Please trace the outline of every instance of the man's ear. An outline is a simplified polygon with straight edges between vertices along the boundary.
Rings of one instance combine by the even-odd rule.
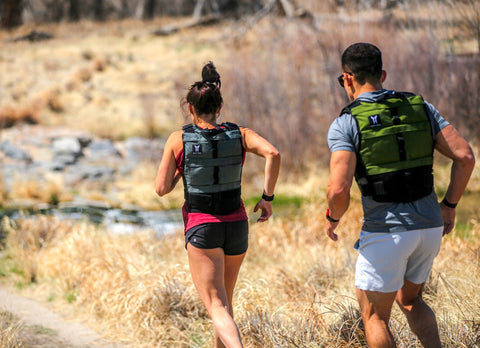
[[[217,110],[217,112],[215,113],[219,114],[221,110],[223,105],[221,104]]]
[[[347,86],[352,86],[353,82],[353,75],[349,74],[344,74],[344,80]]]
[[[384,70],[382,70],[381,80],[382,84],[386,79],[387,75],[387,72]]]

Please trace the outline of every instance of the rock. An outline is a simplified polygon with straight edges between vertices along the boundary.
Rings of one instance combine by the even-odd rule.
[[[88,159],[94,161],[102,160],[115,159],[121,158],[121,154],[115,146],[110,140],[106,139],[96,140],[90,143],[86,151]]]
[[[77,157],[71,154],[60,154],[55,156],[50,165],[50,169],[54,171],[62,171],[66,168],[64,167],[75,164],[77,161]]]
[[[54,154],[51,166],[52,170],[59,171],[63,170],[66,166],[75,164],[79,157],[83,156],[81,145],[79,141],[76,137],[64,136],[66,137],[60,137],[53,140],[51,150]]]
[[[142,160],[147,160],[160,161],[164,146],[164,141],[155,140],[151,140],[146,138],[136,137],[126,139],[123,144],[125,156],[125,159],[132,162],[137,163]]]
[[[68,136],[64,137],[60,137],[53,140],[52,145],[52,152],[56,155],[72,155],[78,157],[82,154],[82,149],[81,145],[79,141],[76,137],[71,137]]]
[[[105,166],[86,164],[82,165],[78,164],[68,168],[68,170],[65,175],[65,179],[67,183],[73,184],[85,180],[93,181],[96,180],[108,181],[112,180],[115,173],[115,169]]]
[[[8,157],[17,160],[28,162],[32,162],[32,157],[27,152],[20,148],[15,146],[11,145],[9,141],[4,142],[0,143],[0,151],[1,151]]]

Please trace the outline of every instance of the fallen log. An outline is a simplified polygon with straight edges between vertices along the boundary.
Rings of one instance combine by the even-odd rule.
[[[194,18],[188,21],[183,23],[179,23],[172,25],[167,25],[158,29],[153,31],[153,35],[162,36],[166,36],[177,32],[180,30],[194,27],[201,26],[211,25],[217,23],[221,18],[221,16],[215,15],[209,15],[211,16],[206,16],[196,19]]]
[[[23,41],[27,41],[34,42],[48,40],[52,39],[54,36],[51,34],[44,32],[43,32],[32,30],[31,32],[25,35],[13,38],[12,41],[14,42]]]

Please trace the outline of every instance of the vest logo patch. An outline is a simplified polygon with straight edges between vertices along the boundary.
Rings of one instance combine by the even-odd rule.
[[[202,148],[201,144],[193,144],[193,149],[192,154],[195,155],[201,155],[202,153]]]
[[[381,127],[382,125],[381,120],[379,114],[371,116],[368,117],[370,125],[370,129],[371,128]]]

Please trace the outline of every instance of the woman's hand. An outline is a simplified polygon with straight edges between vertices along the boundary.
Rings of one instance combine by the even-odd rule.
[[[271,202],[260,199],[260,200],[256,205],[253,211],[256,212],[260,209],[262,211],[260,216],[257,221],[258,222],[262,222],[267,221],[272,214],[272,209]]]

